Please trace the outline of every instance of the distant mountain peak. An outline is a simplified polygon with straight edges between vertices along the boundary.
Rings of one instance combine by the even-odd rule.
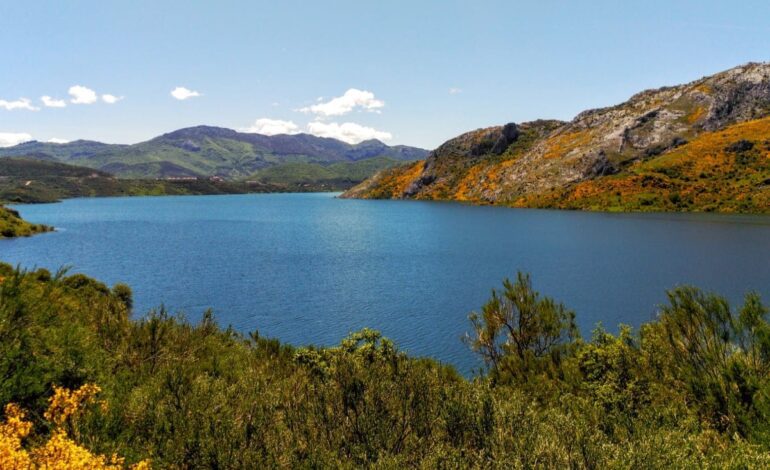
[[[220,127],[204,125],[195,126],[179,129],[162,135],[155,138],[177,138],[200,137],[231,137],[240,134],[236,131],[231,129]]]
[[[385,143],[377,139],[369,139],[359,142],[358,144],[354,144],[354,146],[388,146]]]

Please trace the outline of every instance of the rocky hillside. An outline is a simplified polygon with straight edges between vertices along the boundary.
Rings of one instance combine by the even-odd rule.
[[[336,163],[352,163],[373,158],[387,158],[393,162],[424,159],[428,152],[422,149],[404,146],[389,146],[377,140],[371,140],[352,145],[335,139],[318,137],[305,134],[268,136],[209,126],[200,126],[178,130],[165,134],[148,141],[132,145],[113,145],[81,140],[65,144],[56,144],[40,142],[28,142],[12,147],[0,149],[0,156],[21,156],[72,164],[105,171],[120,177],[133,178],[199,177],[216,176],[233,179],[251,176],[263,169],[290,163],[314,163],[324,165]]]
[[[438,199],[528,207],[550,207],[597,210],[706,210],[756,212],[770,212],[770,63],[750,63],[688,84],[641,92],[620,105],[582,112],[570,122],[542,121],[507,125],[473,131],[446,142],[430,154],[426,160],[383,171],[346,193],[344,197]]]

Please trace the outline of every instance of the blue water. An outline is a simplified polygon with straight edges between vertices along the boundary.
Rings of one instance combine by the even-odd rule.
[[[57,268],[66,265],[111,284],[126,281],[134,290],[137,316],[162,303],[195,319],[211,306],[220,322],[245,332],[255,330],[294,344],[335,344],[349,332],[366,326],[379,329],[405,350],[455,364],[466,373],[478,363],[459,338],[469,329],[467,315],[481,306],[505,276],[515,276],[517,270],[531,272],[536,289],[573,308],[585,335],[600,321],[613,332],[619,323],[637,325],[654,317],[657,306],[665,301],[665,289],[685,282],[720,292],[736,302],[751,288],[770,301],[770,217],[669,214],[613,214],[526,210],[424,202],[339,200],[331,194],[270,194],[256,195],[74,199],[57,204],[16,206],[26,219],[56,226],[59,231],[24,239],[0,240],[0,260],[29,267]]]

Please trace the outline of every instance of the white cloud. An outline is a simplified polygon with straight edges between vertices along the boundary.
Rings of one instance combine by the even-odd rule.
[[[59,100],[46,95],[47,96],[40,96],[40,100],[46,108],[63,108],[67,106],[67,102],[63,100]]]
[[[353,88],[349,88],[342,96],[333,98],[327,102],[313,105],[300,109],[301,112],[308,113],[312,113],[323,117],[344,115],[352,111],[357,108],[373,112],[377,112],[385,105],[384,101],[375,98],[375,96],[372,92]]]
[[[66,104],[65,100],[55,99],[49,96],[43,96],[40,98],[42,102],[46,107],[61,108],[66,107]]]
[[[36,111],[40,109],[34,106],[33,106],[30,100],[26,98],[20,98],[14,101],[0,100],[0,108],[11,111],[12,110],[22,109],[25,110]]]
[[[188,89],[184,87],[177,87],[171,91],[171,95],[178,100],[185,100],[194,97],[198,97],[202,95],[199,92]]]
[[[114,104],[123,99],[124,97],[120,96],[120,97],[110,94],[103,94],[101,97],[104,102],[108,104]]]
[[[86,87],[79,85],[71,86],[68,91],[72,98],[71,98],[70,102],[74,104],[91,104],[95,103],[98,99],[96,92]]]
[[[455,87],[451,87],[448,91],[450,95],[454,95],[462,93],[463,90],[460,88]]]
[[[9,147],[25,142],[32,140],[32,135],[25,133],[0,133],[0,147]]]
[[[390,133],[363,126],[355,123],[348,122],[340,124],[335,122],[329,123],[315,121],[308,124],[308,132],[319,137],[328,137],[337,139],[352,144],[356,144],[369,139],[389,140],[393,137]]]
[[[240,129],[242,132],[263,134],[264,135],[289,134],[297,134],[299,131],[299,127],[294,122],[267,118],[256,119],[254,124],[249,127]]]
[[[47,140],[48,143],[61,144],[65,144],[70,142],[69,140],[57,138],[51,138]]]

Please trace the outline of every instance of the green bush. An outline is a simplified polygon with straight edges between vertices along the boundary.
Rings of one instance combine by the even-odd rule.
[[[535,292],[527,275],[507,283],[471,320],[472,332],[466,340],[489,362],[488,373],[468,379],[436,361],[410,357],[377,332],[366,329],[346,337],[338,346],[294,348],[254,332],[245,335],[217,325],[210,311],[196,325],[162,308],[130,320],[131,296],[127,285],[110,288],[85,276],[22,271],[0,263],[0,404],[15,402],[27,408],[43,436],[47,429],[41,416],[55,384],[75,389],[85,383],[99,383],[106,405],[80,418],[70,434],[95,453],[125,455],[130,463],[149,458],[157,468],[364,468],[673,468],[766,468],[770,463],[767,434],[770,351],[768,311],[756,295],[749,295],[741,309],[733,310],[722,298],[687,287],[673,290],[658,319],[643,326],[637,333],[624,326],[616,336],[598,326],[589,342],[579,338],[571,310]]]

